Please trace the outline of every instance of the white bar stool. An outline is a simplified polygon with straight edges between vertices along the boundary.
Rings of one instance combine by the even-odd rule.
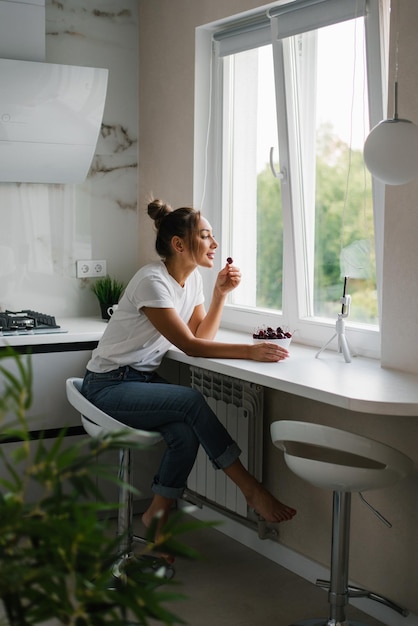
[[[92,437],[101,437],[114,432],[124,433],[123,438],[124,442],[141,443],[148,447],[156,444],[163,440],[160,432],[146,431],[130,427],[115,419],[92,404],[81,392],[83,379],[73,377],[66,380],[66,391],[68,401],[80,412],[82,424],[86,432]],[[119,450],[119,478],[122,484],[119,488],[119,502],[117,528],[117,534],[120,539],[119,548],[120,557],[113,567],[113,574],[115,578],[123,578],[126,567],[128,561],[134,558],[133,551],[134,542],[147,543],[144,539],[133,534],[133,492],[125,486],[132,484],[132,457],[130,448],[124,447]],[[175,569],[163,558],[148,555],[140,558],[147,558],[150,569],[156,570],[163,566],[165,578],[172,578]]]
[[[329,618],[303,620],[292,626],[348,626],[345,610],[349,597],[367,597],[388,606],[402,615],[408,615],[408,611],[383,597],[363,589],[349,586],[348,581],[351,493],[382,488],[393,484],[407,476],[413,468],[413,461],[398,450],[377,441],[345,431],[319,424],[287,420],[280,420],[271,424],[271,437],[274,445],[283,451],[286,464],[299,477],[316,486],[333,491],[333,507],[330,581],[317,580],[317,585],[328,588]],[[363,626],[357,622],[349,622],[353,626]]]

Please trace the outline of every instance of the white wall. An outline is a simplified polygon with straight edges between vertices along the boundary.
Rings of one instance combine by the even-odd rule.
[[[0,184],[0,308],[14,310],[26,308],[61,317],[84,315],[100,316],[98,304],[89,287],[93,279],[76,279],[76,259],[106,259],[109,273],[121,280],[128,280],[137,268],[137,146],[138,124],[137,114],[138,62],[138,13],[136,0],[91,0],[87,3],[76,0],[64,0],[59,3],[47,0],[45,25],[46,37],[46,62],[109,68],[109,82],[102,129],[93,163],[86,182],[80,185]]]
[[[385,230],[384,243],[382,345],[381,365],[418,373],[418,351],[417,346],[418,326],[418,178],[406,185],[386,188]],[[396,56],[396,36],[399,31],[398,78],[398,107],[399,117],[406,118],[418,124],[418,74],[417,70],[418,44],[416,29],[418,22],[418,3],[414,0],[402,0],[393,2],[391,44],[391,77],[394,77],[394,67]],[[393,115],[393,86],[389,91],[389,113]]]

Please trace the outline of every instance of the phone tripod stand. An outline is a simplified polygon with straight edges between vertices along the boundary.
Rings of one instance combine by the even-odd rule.
[[[351,363],[351,356],[349,347],[345,333],[345,318],[349,317],[351,302],[351,296],[346,294],[346,289],[348,277],[346,276],[344,280],[344,284],[343,295],[340,299],[341,305],[342,303],[341,313],[338,314],[338,318],[336,322],[336,330],[334,334],[315,355],[316,359],[337,336],[338,342],[338,352],[343,354],[346,363]]]

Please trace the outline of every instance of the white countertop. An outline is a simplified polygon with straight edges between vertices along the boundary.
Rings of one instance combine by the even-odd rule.
[[[9,345],[15,347],[23,346],[48,345],[66,343],[72,343],[96,341],[100,340],[108,322],[98,317],[96,318],[87,317],[85,318],[61,318],[56,320],[60,327],[59,331],[67,331],[65,332],[50,332],[50,333],[15,335],[0,336],[0,347]]]
[[[319,349],[300,345],[292,341],[290,348],[290,358],[278,363],[261,363],[249,360],[196,358],[187,356],[176,348],[169,350],[166,358],[262,385],[262,386],[340,407],[352,411],[382,415],[407,416],[418,416],[418,375],[382,368],[378,360],[357,357],[353,357],[351,363],[346,363],[342,355],[332,351],[324,351],[319,358],[314,358]],[[57,320],[64,333],[0,337],[0,346],[32,346],[99,341],[108,323],[100,318],[69,318]],[[249,334],[226,330],[219,330],[217,340],[234,343],[250,343]]]

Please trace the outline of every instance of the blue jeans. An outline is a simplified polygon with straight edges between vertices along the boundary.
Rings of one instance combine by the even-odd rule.
[[[124,366],[110,372],[99,374],[87,371],[83,382],[82,393],[92,403],[122,423],[135,428],[160,432],[167,446],[161,461],[158,473],[155,477],[152,487],[153,492],[162,496],[175,499],[181,496],[186,486],[188,476],[194,464],[200,443],[202,445],[215,469],[225,469],[238,459],[241,451],[209,406],[201,393],[189,387],[171,384],[155,373],[139,372],[128,366]]]

